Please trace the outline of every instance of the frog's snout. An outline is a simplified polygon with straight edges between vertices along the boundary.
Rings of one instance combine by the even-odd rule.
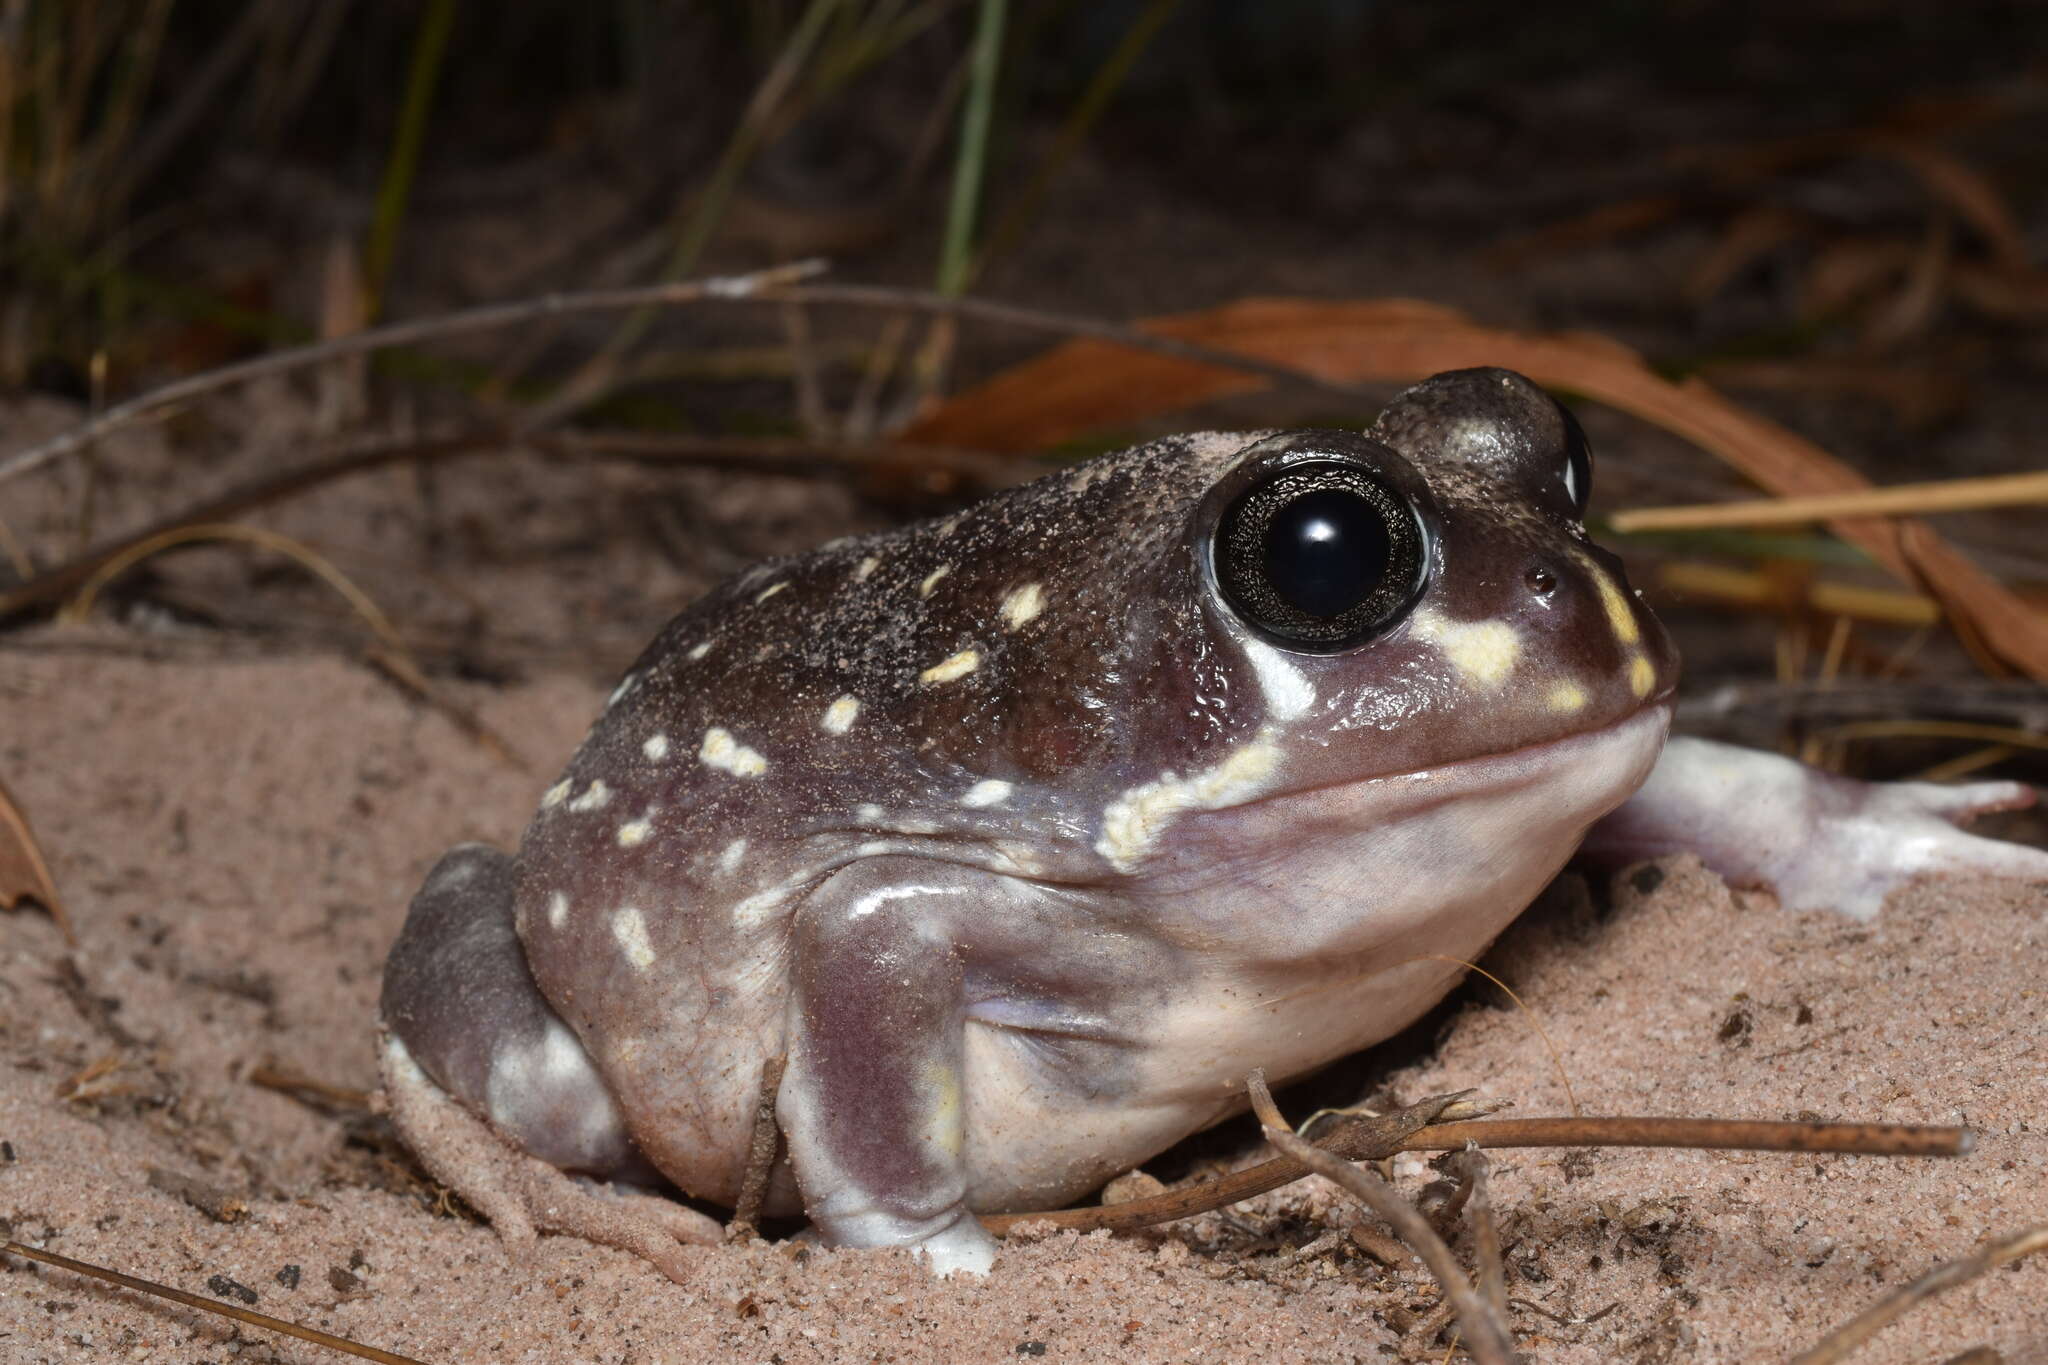
[[[1583,697],[1588,704],[1600,698],[1624,707],[1658,699],[1675,689],[1678,667],[1677,653],[1661,623],[1629,586],[1618,561],[1602,552],[1572,549],[1555,556],[1537,556],[1526,567],[1523,578],[1532,618],[1550,618],[1554,623],[1555,645],[1552,662],[1560,681],[1549,693],[1552,709],[1573,709],[1567,701]]]

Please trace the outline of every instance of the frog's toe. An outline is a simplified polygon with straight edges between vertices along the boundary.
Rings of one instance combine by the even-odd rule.
[[[1843,784],[1852,795],[1840,808],[1816,821],[1810,837],[1777,880],[1780,898],[1793,909],[1833,906],[1859,918],[1873,918],[1891,893],[1921,875],[1975,875],[2027,879],[2048,878],[2048,850],[1970,834],[1958,826],[1981,814],[2024,807],[2034,799],[2031,789],[2019,783],[1989,782],[1950,787],[1927,783]]]
[[[995,1240],[971,1213],[963,1211],[952,1224],[917,1243],[915,1249],[927,1262],[932,1274],[940,1276],[961,1275],[976,1278],[986,1277],[992,1267],[997,1248]]]
[[[1953,785],[1920,782],[1889,784],[1884,788],[1900,805],[1912,806],[1955,824],[1965,824],[1979,815],[2026,808],[2035,802],[2035,792],[2029,785],[2014,781],[1988,781]]]
[[[431,1174],[477,1208],[515,1251],[531,1251],[538,1232],[561,1233],[638,1254],[675,1282],[686,1282],[689,1268],[681,1244],[711,1245],[722,1239],[717,1222],[685,1206],[633,1189],[580,1181],[517,1149],[435,1083],[412,1058],[401,1038],[387,1034],[382,1053],[383,1080],[394,1123]]]

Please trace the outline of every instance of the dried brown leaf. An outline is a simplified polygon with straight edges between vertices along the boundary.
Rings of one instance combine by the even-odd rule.
[[[25,813],[4,785],[0,783],[0,909],[12,909],[24,900],[33,900],[48,911],[68,944],[76,943],[68,918],[48,867]]]
[[[1711,299],[1749,267],[1783,245],[1813,236],[1817,227],[1808,215],[1776,204],[1762,203],[1741,212],[1728,222],[1721,233],[1688,274],[1682,293],[1696,306]]]
[[[1929,194],[1957,214],[1982,236],[2000,265],[2023,268],[2030,264],[2025,234],[2005,198],[1983,174],[1954,155],[1923,141],[1900,139],[1881,143],[1881,151],[1918,177]]]
[[[1251,298],[1207,311],[1155,319],[1139,324],[1149,332],[1292,366],[1336,382],[1406,382],[1443,370],[1490,363],[1519,370],[1540,383],[1586,395],[1698,444],[1772,493],[1795,495],[1857,490],[1870,486],[1860,474],[1813,443],[1731,402],[1696,378],[1677,384],[1657,376],[1634,351],[1608,339],[1579,333],[1533,334],[1481,327],[1449,309],[1409,300],[1325,301]],[[904,434],[909,441],[1013,450],[1041,448],[1082,432],[1119,426],[1266,384],[1260,377],[1089,340],[1068,343],[1002,373],[935,409]],[[2048,679],[2048,617],[2035,611],[1918,522],[1861,519],[1830,522],[1837,535],[1864,549],[1904,583],[1928,592],[1957,624],[2009,664],[2037,679]]]
[[[1909,270],[1921,247],[1904,237],[1850,237],[1825,245],[1816,254],[1801,282],[1798,310],[1801,320],[1812,321],[1841,314],[1888,285],[1892,279]]]
[[[2029,267],[2009,268],[1983,262],[1959,261],[1954,264],[1953,282],[1957,295],[1968,305],[1984,315],[2004,321],[2037,322],[2048,320],[2048,271]]]

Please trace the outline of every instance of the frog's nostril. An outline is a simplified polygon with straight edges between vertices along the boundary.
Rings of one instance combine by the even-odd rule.
[[[1531,566],[1524,575],[1524,581],[1529,590],[1537,596],[1547,597],[1554,592],[1557,586],[1557,578],[1551,570],[1541,564]]]

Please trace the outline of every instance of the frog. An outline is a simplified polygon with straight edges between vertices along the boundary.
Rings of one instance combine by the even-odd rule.
[[[762,1203],[833,1246],[911,1248],[938,1274],[986,1275],[998,1251],[979,1214],[1059,1207],[1242,1108],[1248,1072],[1290,1080],[1386,1039],[1428,1011],[1576,853],[1626,861],[1691,850],[1728,880],[1774,889],[1785,904],[1873,915],[1892,889],[1926,871],[2048,877],[2048,852],[1966,833],[1969,819],[2031,799],[2020,783],[1867,784],[1710,740],[1670,736],[1679,658],[1663,626],[1585,527],[1593,454],[1572,412],[1519,373],[1481,367],[1435,375],[1397,395],[1369,428],[1182,434],[1079,463],[946,516],[751,566],[680,612],[627,671],[559,780],[547,788],[515,854],[473,843],[448,851],[415,896],[383,977],[379,1064],[394,1123],[425,1166],[521,1247],[550,1231],[626,1248],[687,1283],[690,1248],[722,1234],[698,1205],[738,1201],[770,1059],[787,1063],[769,1101],[783,1140]]]

